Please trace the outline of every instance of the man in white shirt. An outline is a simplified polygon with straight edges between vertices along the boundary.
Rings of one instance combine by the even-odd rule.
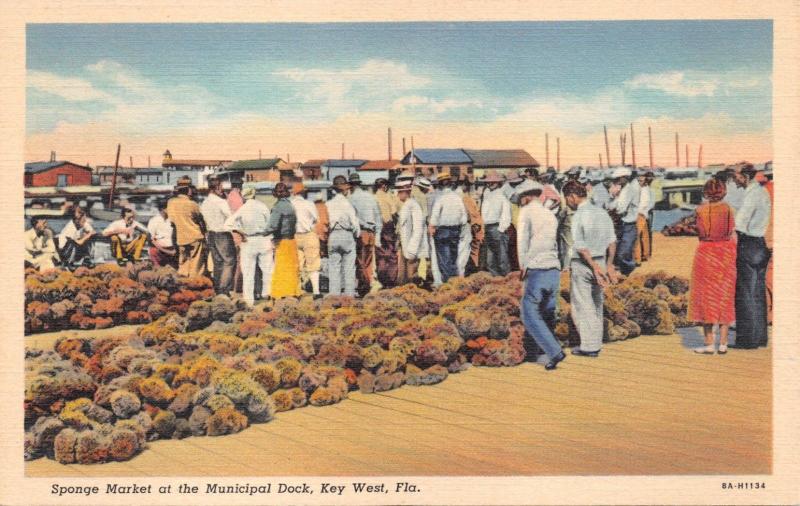
[[[302,286],[306,281],[310,281],[314,298],[320,298],[319,281],[319,274],[321,266],[320,241],[315,229],[315,224],[319,221],[319,216],[315,204],[306,198],[307,191],[302,182],[294,182],[292,189],[293,195],[290,199],[297,218],[296,225],[295,239],[297,244],[298,258]]]
[[[80,207],[75,207],[73,211],[72,218],[64,227],[57,237],[58,241],[57,245],[60,259],[63,265],[71,269],[81,265],[91,265],[91,245],[96,233],[93,227],[92,220],[86,216],[85,210]]]
[[[456,192],[450,174],[442,172],[438,175],[437,180],[443,189],[441,195],[436,201],[431,212],[429,226],[429,234],[435,241],[437,263],[442,279],[445,284],[450,278],[458,276],[457,260],[461,229],[468,221],[467,213],[462,198]]]
[[[766,244],[765,235],[770,221],[771,201],[769,194],[755,179],[756,172],[753,165],[743,161],[735,166],[733,178],[738,187],[745,189],[742,203],[735,216],[735,226],[737,233],[737,272],[735,302],[736,314],[736,331],[735,348],[753,349],[767,344],[768,339],[767,324],[766,273],[771,254]]]
[[[356,297],[356,239],[361,233],[358,217],[354,208],[346,196],[351,188],[344,176],[336,176],[333,181],[333,188],[337,195],[325,203],[329,217],[328,260],[329,294],[336,295],[344,294],[350,296]]]
[[[231,232],[225,228],[225,222],[232,214],[222,187],[222,183],[218,178],[209,179],[209,194],[200,207],[207,230],[207,241],[213,262],[213,281],[216,294],[230,294],[233,289],[237,258],[235,243]]]
[[[121,219],[111,222],[102,233],[104,237],[110,238],[112,251],[119,264],[123,265],[129,261],[136,261],[140,260],[142,251],[146,242],[148,231],[146,227],[135,219],[135,212],[129,208],[123,208],[121,212]]]
[[[517,234],[517,251],[524,288],[521,304],[521,317],[527,331],[547,356],[549,360],[545,367],[546,370],[554,370],[559,362],[564,360],[565,356],[549,325],[554,323],[555,317],[556,301],[559,294],[560,264],[558,256],[557,235],[558,220],[549,209],[545,208],[540,199],[544,187],[538,181],[526,180],[516,188],[515,193],[521,206],[518,219]]]
[[[634,249],[634,259],[637,266],[646,261],[652,256],[652,240],[650,214],[654,206],[654,195],[651,185],[655,175],[649,171],[638,176],[638,180],[640,188],[640,197],[638,206],[637,225],[637,240]]]
[[[502,177],[494,171],[490,171],[483,180],[488,187],[484,190],[481,205],[481,213],[485,228],[486,264],[488,272],[494,276],[504,276],[508,274],[510,269],[508,249],[508,236],[506,232],[510,225],[512,217],[511,204],[499,185],[504,181]]]
[[[25,232],[25,264],[33,267],[39,271],[43,271],[55,268],[55,264],[59,259],[52,231],[48,226],[46,218],[39,216],[35,216],[31,218],[31,228]]]
[[[255,199],[256,193],[254,188],[250,187],[242,190],[243,205],[227,219],[224,225],[227,230],[237,232],[243,239],[240,247],[241,259],[242,281],[242,294],[243,300],[253,306],[255,299],[255,289],[256,265],[261,272],[261,299],[269,299],[274,261],[273,257],[274,251],[272,236],[266,234],[267,226],[270,216],[270,209],[262,202]]]
[[[420,204],[411,196],[412,186],[410,182],[396,184],[397,196],[402,205],[399,212],[397,230],[398,230],[400,249],[397,285],[412,282],[417,276],[420,260],[427,256],[427,243],[425,231],[425,218]]]
[[[150,259],[155,267],[167,265],[177,268],[177,250],[174,245],[174,239],[175,229],[167,214],[167,202],[163,201],[158,204],[158,209],[159,213],[150,219],[147,226],[150,236],[150,241],[151,245],[148,250]]]
[[[614,181],[610,189],[611,201],[610,206],[621,218],[622,223],[617,246],[615,263],[622,274],[628,275],[635,270],[636,266],[633,253],[637,237],[637,222],[640,193],[638,185],[630,182],[631,170],[625,167],[621,167],[614,170],[612,176]]]
[[[577,182],[568,182],[562,189],[566,204],[574,211],[571,230],[573,237],[570,266],[570,302],[572,317],[580,337],[580,346],[573,348],[572,353],[579,356],[594,357],[598,356],[602,345],[604,323],[603,318],[603,289],[610,283],[616,282],[617,274],[613,264],[616,247],[616,237],[613,224],[607,212],[591,203],[587,198],[585,187]]]

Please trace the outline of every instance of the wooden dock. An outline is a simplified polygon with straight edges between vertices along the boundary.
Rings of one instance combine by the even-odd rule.
[[[770,348],[753,351],[732,350],[725,356],[698,356],[685,346],[680,335],[644,337],[607,345],[597,360],[570,356],[554,372],[546,372],[541,365],[528,363],[512,368],[474,368],[450,377],[439,385],[424,387],[405,386],[395,391],[368,395],[355,393],[338,405],[318,408],[310,407],[279,414],[273,422],[253,426],[236,435],[153,442],[143,453],[128,462],[93,465],[62,465],[44,458],[26,464],[27,477],[135,476],[430,475],[595,475],[770,474],[772,455],[772,364]]]

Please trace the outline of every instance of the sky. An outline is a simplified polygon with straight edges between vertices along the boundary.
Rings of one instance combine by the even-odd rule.
[[[621,162],[619,135],[627,131],[626,163],[631,159],[630,123],[634,123],[637,164],[648,164],[647,128],[652,127],[655,165],[675,166],[675,132],[679,132],[681,166],[688,143],[691,165],[697,164],[698,147],[703,144],[703,163],[762,162],[772,158],[772,23],[768,20],[739,21],[654,21],[271,24],[36,24],[27,25],[26,161],[47,160],[52,149],[62,159],[94,165],[113,163],[117,143],[122,143],[122,161],[137,166],[158,165],[166,148],[177,158],[245,159],[277,156],[294,161],[340,157],[343,142],[347,158],[386,159],[388,126],[393,130],[393,156],[399,159],[403,137],[418,148],[523,148],[545,164],[545,132],[550,138],[550,165],[556,165],[556,137],[560,143],[560,166],[598,164],[598,153],[606,160],[602,125],[608,126],[612,166]]]

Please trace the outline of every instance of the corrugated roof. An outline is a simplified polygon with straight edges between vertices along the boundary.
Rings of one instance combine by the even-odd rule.
[[[473,162],[469,156],[461,149],[415,149],[413,153],[416,157],[419,163],[428,164],[468,164]],[[409,162],[404,158],[405,163],[410,163],[410,152],[405,158],[409,158]]]
[[[395,168],[400,165],[400,160],[372,160],[365,163],[365,164],[358,168],[359,171],[378,170],[390,170]]]
[[[282,161],[280,158],[273,158],[271,159],[239,160],[234,162],[225,170],[229,171],[244,170],[262,170],[275,168],[278,163]]]
[[[136,167],[132,168],[128,167],[118,167],[118,173],[151,174],[160,174],[164,172],[165,168],[151,167]],[[114,166],[99,166],[97,172],[100,174],[112,174],[114,170]]]
[[[46,162],[33,162],[25,163],[25,168],[24,170],[25,174],[35,174],[47,171],[52,169],[63,165],[68,164],[81,168],[88,170],[92,170],[90,168],[82,165],[77,164],[67,161],[55,161],[51,162],[50,161]]]
[[[346,168],[353,167],[357,168],[365,164],[368,160],[353,159],[355,160],[328,159],[323,165],[329,167]]]
[[[535,167],[540,165],[528,152],[522,149],[495,150],[491,149],[462,149],[472,160],[475,167]]]
[[[230,162],[230,160],[212,160],[190,159],[180,160],[182,159],[174,159],[170,160],[162,160],[162,166],[166,167],[167,166],[182,165],[211,166],[220,165],[227,162]]]
[[[302,167],[307,168],[317,168],[322,166],[326,161],[325,159],[314,159],[306,161],[302,165]]]

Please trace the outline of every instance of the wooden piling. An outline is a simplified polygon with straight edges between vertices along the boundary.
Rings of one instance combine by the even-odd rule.
[[[605,140],[606,156],[606,163],[609,167],[611,166],[610,153],[609,145],[608,141],[607,130],[606,126],[604,124],[604,136]]]
[[[631,143],[632,163],[633,169],[636,169],[636,158],[635,149],[634,128],[633,123],[630,124],[631,138]]]

